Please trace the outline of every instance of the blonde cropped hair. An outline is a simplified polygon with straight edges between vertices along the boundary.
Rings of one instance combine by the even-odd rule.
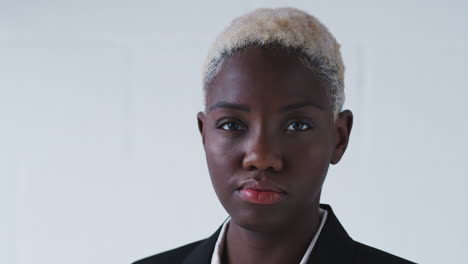
[[[275,46],[298,55],[303,63],[327,82],[335,116],[341,111],[345,99],[344,90],[344,67],[340,51],[340,46],[325,26],[314,17],[303,11],[295,8],[278,8],[274,9],[260,8],[234,19],[228,27],[216,38],[207,55],[203,68],[203,79],[204,99],[206,104],[206,92],[209,85],[225,61],[235,53],[249,47],[264,47]]]

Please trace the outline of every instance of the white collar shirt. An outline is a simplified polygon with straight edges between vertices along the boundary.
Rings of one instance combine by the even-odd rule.
[[[229,217],[224,223],[221,230],[216,243],[211,260],[211,264],[222,264],[221,261],[225,243],[227,227],[230,221]],[[299,264],[306,264],[312,251],[315,244],[326,221],[328,213],[325,209],[319,208],[320,218],[320,223],[318,228],[308,247]]]

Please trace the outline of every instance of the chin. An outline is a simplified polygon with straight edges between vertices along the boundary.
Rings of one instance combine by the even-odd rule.
[[[280,230],[288,228],[291,219],[287,217],[288,214],[282,212],[276,208],[270,207],[272,208],[257,206],[252,207],[247,209],[243,208],[234,212],[230,212],[231,220],[239,226],[247,230],[254,232],[263,232],[261,233],[277,232]]]

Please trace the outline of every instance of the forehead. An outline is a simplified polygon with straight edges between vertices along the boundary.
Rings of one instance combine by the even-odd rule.
[[[326,84],[310,69],[305,66],[301,61],[298,55],[289,53],[277,48],[264,48],[252,47],[239,52],[233,55],[228,59],[224,63],[219,71],[213,79],[207,91],[207,108],[221,101],[246,104],[251,107],[260,106],[280,107],[286,104],[308,101],[320,106],[327,111],[332,111],[331,101]]]

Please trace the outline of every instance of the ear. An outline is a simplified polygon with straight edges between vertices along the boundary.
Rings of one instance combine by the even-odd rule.
[[[199,112],[197,115],[198,128],[200,133],[202,137],[202,142],[204,146],[205,143],[205,119],[206,121],[205,114],[203,112]]]
[[[335,121],[336,137],[336,144],[334,152],[331,160],[331,164],[337,164],[341,159],[348,145],[351,131],[353,123],[353,115],[351,111],[346,110],[338,114]]]

